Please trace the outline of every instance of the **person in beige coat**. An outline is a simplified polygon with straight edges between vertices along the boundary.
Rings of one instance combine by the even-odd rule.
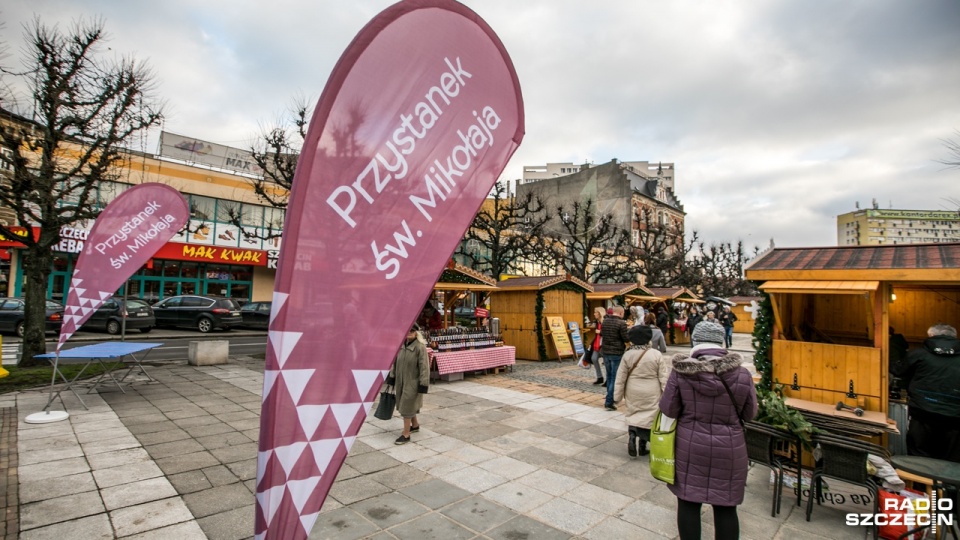
[[[625,401],[625,419],[628,430],[628,453],[630,457],[649,454],[646,445],[650,438],[650,432],[659,409],[659,401],[672,369],[672,363],[656,349],[649,346],[653,332],[649,326],[639,325],[631,328],[628,334],[632,346],[624,353],[614,386],[614,401]]]
[[[428,354],[425,347],[418,339],[419,326],[414,324],[400,348],[394,363],[386,380],[386,384],[395,386],[396,395],[396,407],[403,419],[403,432],[394,443],[398,445],[410,442],[411,432],[418,432],[420,427],[417,417],[423,402],[423,394],[427,394],[430,381],[430,367]]]

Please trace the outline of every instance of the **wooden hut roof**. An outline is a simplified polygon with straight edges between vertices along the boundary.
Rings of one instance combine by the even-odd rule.
[[[673,287],[671,288],[649,288],[653,295],[663,300],[680,300],[699,303],[702,302],[696,294],[683,287]]]
[[[459,264],[452,264],[445,268],[434,288],[436,290],[461,290],[465,289],[476,290],[496,290],[497,286],[495,280],[481,273]]]
[[[748,280],[795,280],[799,279],[842,280],[928,281],[933,282],[960,281],[960,243],[940,243],[936,244],[902,244],[890,245],[790,248],[775,248],[765,253],[746,266],[745,273]]]
[[[649,289],[638,283],[633,282],[629,283],[604,283],[590,284],[593,288],[593,292],[587,294],[587,298],[593,300],[603,300],[610,299],[616,296],[624,296],[653,297],[655,296]]]
[[[588,293],[594,290],[592,286],[584,281],[569,275],[557,275],[553,276],[525,277],[511,278],[497,283],[498,290],[510,291],[527,290],[540,290],[549,288],[565,282],[573,284],[583,289],[583,291]]]
[[[733,296],[728,298],[729,301],[733,302],[738,305],[743,304],[749,304],[753,301],[760,301],[761,297],[757,296]]]

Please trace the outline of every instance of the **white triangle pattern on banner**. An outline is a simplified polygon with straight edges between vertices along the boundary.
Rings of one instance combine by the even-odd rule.
[[[262,510],[263,510],[265,519],[268,526],[272,521],[281,503],[285,489],[285,485],[278,485],[267,490],[256,494],[256,498],[259,503]]]
[[[317,371],[314,369],[290,369],[288,370],[282,370],[282,373],[286,387],[292,398],[295,405],[298,404],[304,390],[311,377]]]
[[[300,480],[288,480],[287,484],[288,490],[299,514],[301,513],[305,504],[320,480],[320,476],[315,476]]]
[[[345,403],[343,404],[331,404],[330,407],[336,419],[342,435],[345,435],[354,419],[356,418],[358,411],[362,408],[362,403]]]
[[[278,370],[264,370],[264,387],[262,397],[263,402],[268,396],[278,377],[281,372]]]
[[[360,399],[362,400],[367,398],[371,388],[372,388],[380,374],[380,370],[352,370],[352,371],[359,394]]]
[[[343,440],[348,454],[352,446],[356,439],[356,436],[353,436],[349,437],[344,437]]]
[[[262,480],[266,470],[267,463],[271,454],[274,453],[272,449],[264,451],[258,451],[257,470],[257,484],[259,485],[260,481]]]
[[[372,401],[368,402],[363,402],[363,404],[362,411],[363,409],[365,415],[369,416],[369,413],[372,409],[373,403],[375,402]]]
[[[99,293],[101,301],[104,301],[112,296],[112,293],[110,292],[103,291],[99,291]]]
[[[269,340],[277,359],[279,365],[282,369],[292,351],[293,351],[302,335],[302,332],[268,331]]]
[[[334,439],[323,439],[310,442],[309,444],[314,456],[315,461],[322,474],[325,474],[328,466],[341,442],[339,437]]]
[[[83,281],[83,279],[73,278],[71,281],[71,288],[75,288],[79,286]]]
[[[278,313],[283,307],[289,296],[289,294],[275,291],[273,297],[273,302],[271,307],[271,311],[269,320],[269,324],[272,326],[273,321]]]
[[[91,306],[92,307],[81,308],[82,313],[83,317],[90,313],[96,309],[95,307]],[[76,321],[73,322],[76,323]]]
[[[309,534],[318,517],[319,512],[309,514],[305,514],[300,516],[301,525],[303,526],[305,531]]]
[[[262,532],[264,533],[255,534],[254,539],[257,540],[265,540],[266,536],[266,532]]]
[[[308,439],[312,438],[329,406],[327,405],[302,405],[297,407],[298,419]]]
[[[308,444],[305,442],[297,442],[289,445],[275,448],[274,451],[284,470],[285,474],[289,476],[290,472],[302,454],[304,449]]]
[[[382,370],[381,372],[385,380],[389,375],[390,370],[388,369],[386,370]]]
[[[77,288],[73,289],[76,291],[78,298],[82,298],[83,297],[85,292],[86,292],[86,289],[77,287]]]
[[[90,303],[90,300],[87,298],[81,297],[79,300],[79,304],[80,306],[84,306]]]

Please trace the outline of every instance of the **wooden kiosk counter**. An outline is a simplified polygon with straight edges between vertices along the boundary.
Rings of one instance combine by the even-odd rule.
[[[506,346],[498,346],[497,338],[490,330],[472,329],[449,330],[454,322],[453,307],[468,293],[480,291],[489,293],[497,290],[496,282],[484,275],[451,261],[436,284],[434,290],[443,294],[444,306],[449,306],[444,317],[444,330],[428,333],[429,353],[436,370],[442,379],[453,380],[463,378],[462,373],[503,367],[515,364],[516,351],[514,347]]]
[[[911,349],[920,346],[929,327],[937,323],[960,325],[960,243],[808,248],[777,248],[764,253],[747,266],[746,279],[762,282],[760,289],[770,295],[774,317],[772,357],[772,379],[784,385],[785,396],[805,401],[835,405],[839,402],[891,416],[888,380],[890,327],[907,338]]]

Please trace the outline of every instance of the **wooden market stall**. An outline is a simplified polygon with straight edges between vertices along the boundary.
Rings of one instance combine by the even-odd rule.
[[[669,288],[648,288],[657,299],[649,303],[654,308],[659,305],[663,305],[671,316],[672,324],[672,340],[670,335],[664,336],[668,344],[686,344],[690,343],[690,336],[684,330],[686,323],[686,313],[678,313],[675,309],[676,303],[693,304],[703,304],[704,302],[698,295],[684,287],[673,287]]]
[[[474,292],[489,293],[497,290],[496,282],[485,275],[451,261],[441,275],[434,287],[435,294],[442,295],[445,308],[444,321],[444,328],[426,333],[433,370],[442,380],[455,380],[463,378],[463,373],[498,368],[515,364],[516,353],[514,347],[503,345],[489,327],[470,328],[456,327],[453,308],[467,295]]]
[[[598,307],[605,309],[614,304],[622,306],[626,308],[637,303],[657,301],[658,299],[651,291],[641,284],[636,282],[627,283],[599,283],[591,284],[593,291],[586,293],[586,297],[588,306],[587,315],[591,320],[594,309]],[[584,343],[592,343],[596,331],[588,328],[584,332]]]
[[[772,379],[784,384],[784,394],[795,400],[832,405],[841,402],[891,416],[888,381],[890,327],[903,334],[914,348],[926,337],[926,329],[935,323],[960,324],[960,243],[806,248],[777,248],[763,254],[749,264],[745,271],[747,279],[762,282],[760,289],[770,295],[774,318],[772,357]]]
[[[752,334],[754,329],[754,311],[759,303],[761,298],[758,296],[734,296],[727,299],[735,304],[731,307],[731,311],[736,315],[737,320],[734,324],[734,332]]]
[[[559,356],[546,334],[546,317],[561,317],[566,322],[574,321],[583,325],[585,294],[594,291],[590,284],[569,275],[556,275],[540,277],[517,277],[498,282],[498,289],[490,298],[491,313],[500,318],[500,329],[505,344],[515,346],[517,358],[529,360],[557,360]]]

